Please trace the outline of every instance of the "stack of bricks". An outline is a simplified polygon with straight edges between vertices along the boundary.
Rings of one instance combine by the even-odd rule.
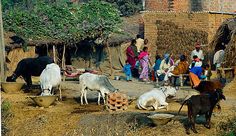
[[[110,111],[122,111],[127,109],[128,107],[128,100],[126,95],[121,93],[115,92],[116,93],[112,93],[108,94],[107,101],[107,110]]]

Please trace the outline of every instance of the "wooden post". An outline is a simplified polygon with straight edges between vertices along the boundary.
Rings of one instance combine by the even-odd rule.
[[[58,64],[57,63],[56,52],[55,45],[53,45],[53,55],[54,63]]]
[[[111,78],[114,79],[114,75],[112,74],[114,74],[113,70],[113,66],[112,61],[111,53],[108,41],[106,39],[106,43],[105,43],[108,53],[109,57],[110,71]]]
[[[0,74],[1,78],[1,82],[4,82],[5,80],[5,71],[4,67],[5,63],[5,51],[4,38],[3,27],[2,12],[2,1],[0,0],[0,57],[1,55],[0,59],[0,63],[1,67],[0,66],[1,70],[1,76]]]
[[[62,69],[65,69],[65,54],[66,46],[64,45],[63,49],[62,62]],[[63,81],[65,81],[65,75],[63,71]]]

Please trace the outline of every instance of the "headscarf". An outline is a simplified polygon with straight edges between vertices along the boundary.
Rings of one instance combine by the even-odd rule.
[[[164,53],[164,58],[167,65],[170,59],[170,55],[166,53],[165,55]]]

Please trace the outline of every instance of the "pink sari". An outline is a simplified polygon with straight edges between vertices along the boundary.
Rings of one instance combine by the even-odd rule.
[[[148,76],[149,72],[149,68],[148,65],[149,61],[149,57],[147,52],[141,52],[139,56],[138,57],[141,65],[142,71],[139,78],[142,79],[149,80],[149,74]]]

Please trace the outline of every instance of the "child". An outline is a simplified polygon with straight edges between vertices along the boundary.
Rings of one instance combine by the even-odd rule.
[[[126,59],[126,63],[123,68],[123,72],[124,72],[126,76],[126,80],[128,81],[132,81],[131,78],[132,78],[131,74],[132,76],[131,70],[131,66],[127,60]]]
[[[210,80],[211,74],[212,76],[211,70],[209,64],[205,64],[203,67],[203,75],[206,77],[205,80]]]

